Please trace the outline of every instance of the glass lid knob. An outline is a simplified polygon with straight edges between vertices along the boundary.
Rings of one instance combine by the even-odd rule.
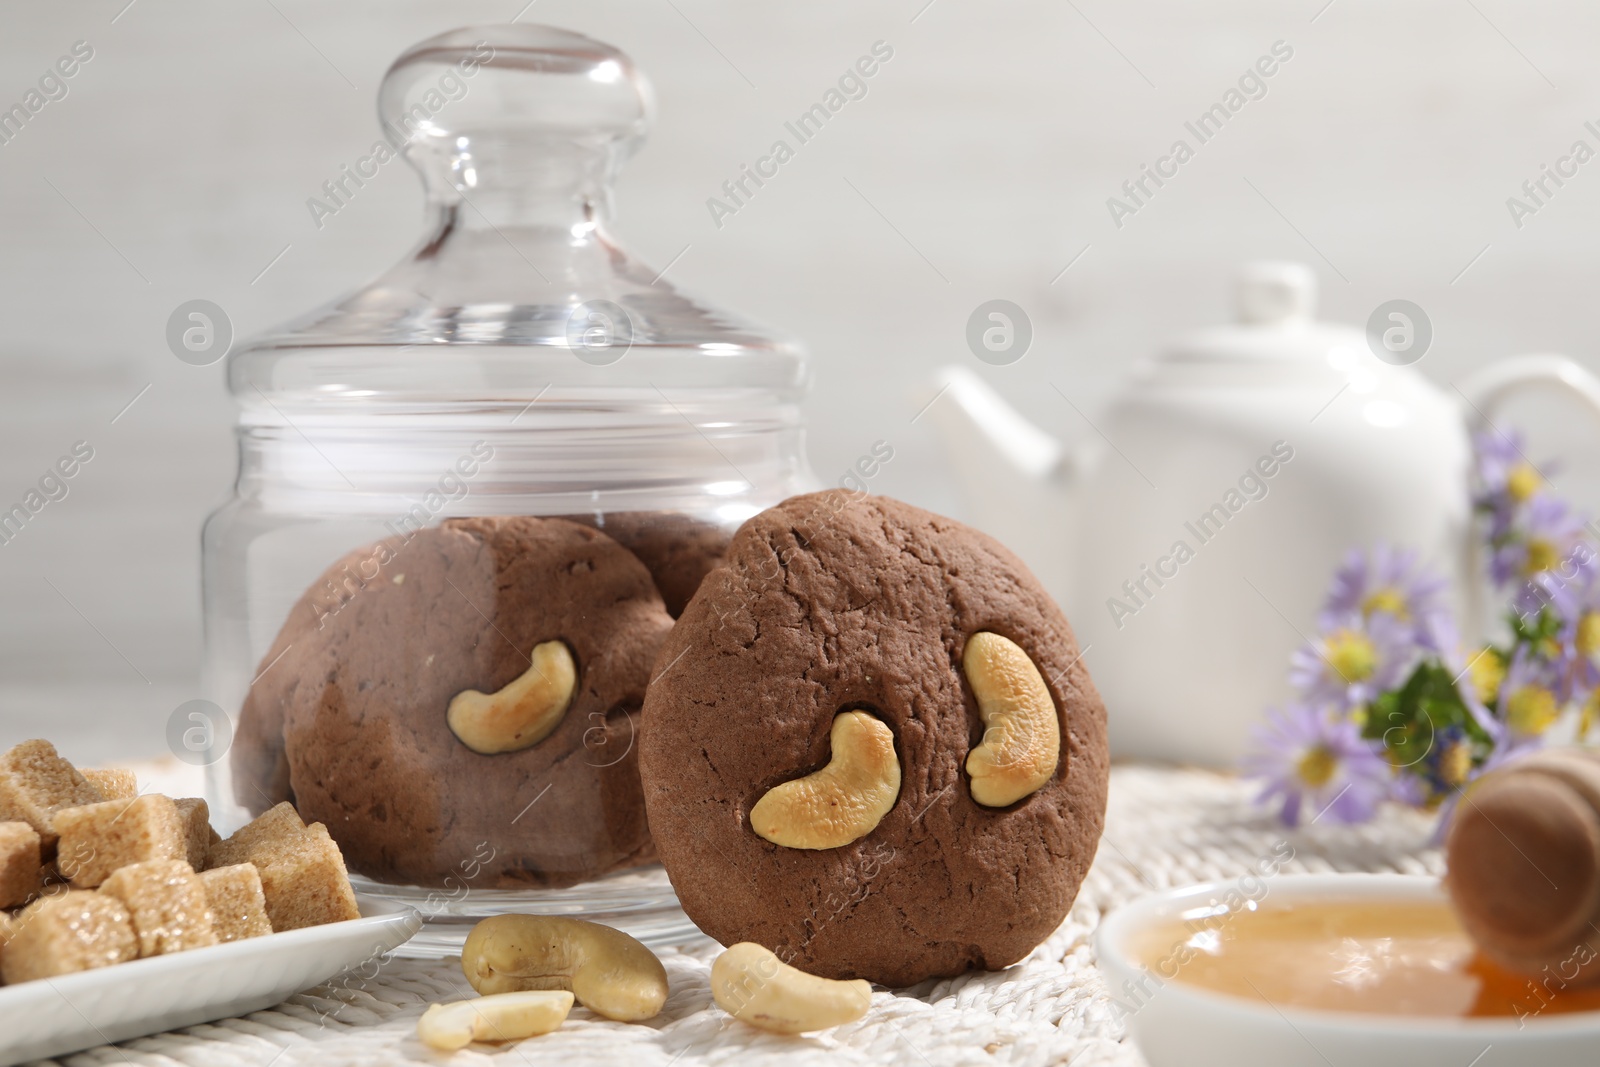
[[[510,25],[454,30],[417,44],[397,59],[386,74],[379,91],[379,116],[385,131],[421,172],[431,197],[440,200],[459,199],[489,215],[517,221],[523,214],[604,217],[609,186],[622,164],[642,145],[654,109],[650,85],[625,54],[605,43],[553,27]]]

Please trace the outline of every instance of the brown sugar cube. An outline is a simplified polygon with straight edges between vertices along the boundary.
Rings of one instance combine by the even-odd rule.
[[[208,867],[228,866],[252,861],[255,852],[265,845],[277,843],[299,837],[307,828],[291,803],[283,801],[211,848]]]
[[[281,931],[360,917],[342,855],[322,824],[306,825],[290,803],[283,802],[268,811],[211,849],[210,860],[213,868],[249,863],[257,867],[272,929]]]
[[[67,892],[71,888],[69,880],[60,872],[58,864],[54,859],[43,865],[40,874],[40,886],[35,898],[56,895]]]
[[[128,864],[160,859],[185,859],[187,852],[184,824],[173,801],[162,795],[148,794],[129,800],[116,800],[58,810],[54,819],[60,836],[56,863],[76,888],[94,888],[106,880],[113,871]]]
[[[341,853],[322,823],[314,823],[294,838],[262,844],[253,860],[260,874],[269,919],[274,930],[282,931],[358,918],[360,914]]]
[[[217,943],[205,887],[189,864],[181,860],[154,860],[124,866],[112,873],[100,887],[100,892],[119,899],[129,911],[141,958],[173,953]]]
[[[100,791],[103,800],[131,799],[139,794],[135,773],[131,770],[114,768],[112,769],[88,769],[81,772],[87,781]]]
[[[260,874],[253,864],[245,863],[210,869],[201,873],[199,878],[205,890],[212,916],[213,926],[218,942],[228,942],[266,935],[274,932],[268,918]]]
[[[16,921],[9,912],[0,911],[0,972],[3,972],[5,948],[16,931]]]
[[[208,804],[202,798],[183,798],[173,800],[184,828],[187,863],[197,872],[206,868],[213,835],[209,820]]]
[[[12,907],[22,905],[36,895],[41,885],[41,837],[27,822],[2,822],[0,826],[0,907]]]
[[[43,864],[38,872],[36,884],[26,899],[26,904],[32,904],[41,899],[66,893],[71,889],[68,879],[61,874],[54,859]]]
[[[57,832],[53,824],[54,814],[61,808],[97,803],[104,799],[97,788],[57,753],[49,741],[31,740],[17,745],[0,757],[0,820],[26,821],[41,836],[43,847],[47,850],[55,844]]]
[[[39,901],[20,914],[14,922],[15,929],[0,956],[0,971],[7,985],[107,966],[137,958],[137,942],[127,908],[117,898],[93,892],[75,890]]]

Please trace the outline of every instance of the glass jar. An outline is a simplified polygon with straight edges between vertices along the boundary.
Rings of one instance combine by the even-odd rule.
[[[348,175],[350,190],[398,153],[420,170],[427,195],[427,232],[411,255],[367,287],[229,354],[227,381],[238,408],[239,477],[233,498],[209,518],[203,532],[207,694],[230,715],[231,749],[210,764],[212,809],[229,828],[287,798],[339,840],[358,889],[418,906],[429,921],[409,951],[452,955],[476,919],[505,910],[560,912],[606,921],[653,943],[692,933],[649,846],[635,764],[639,709],[656,646],[741,521],[788,496],[815,487],[805,461],[799,408],[807,371],[798,346],[689,298],[622,250],[609,233],[612,178],[643,139],[652,106],[648,85],[621,51],[550,27],[508,25],[460,29],[420,43],[394,62],[379,91],[384,136]]]

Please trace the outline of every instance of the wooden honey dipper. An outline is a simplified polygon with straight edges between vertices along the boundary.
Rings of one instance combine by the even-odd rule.
[[[1460,922],[1487,958],[1512,971],[1536,976],[1553,967],[1564,981],[1593,982],[1600,978],[1600,869],[1600,751],[1575,748],[1553,748],[1526,755],[1485,776],[1459,804],[1446,839],[1447,874],[1444,883]]]

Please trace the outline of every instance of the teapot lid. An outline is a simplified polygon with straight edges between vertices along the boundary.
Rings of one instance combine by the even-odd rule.
[[[402,156],[420,173],[427,196],[428,227],[411,254],[368,285],[229,354],[229,388],[248,406],[258,393],[336,400],[478,398],[517,402],[548,388],[554,398],[565,389],[743,387],[796,396],[805,384],[805,360],[798,344],[684,294],[660,271],[635,259],[610,235],[611,187],[623,164],[642,145],[653,109],[651,87],[626,54],[601,41],[549,26],[510,24],[460,28],[420,42],[398,58],[382,79],[378,107],[383,136],[355,168],[366,176],[342,173],[337,187],[349,195],[391,158]]]
[[[1334,348],[1361,348],[1364,343],[1361,331],[1346,325],[1321,322],[1314,319],[1317,283],[1315,273],[1304,263],[1288,261],[1253,261],[1240,266],[1235,283],[1235,323],[1199,329],[1175,340],[1164,353],[1165,362],[1257,363],[1264,362],[1325,361]]]

